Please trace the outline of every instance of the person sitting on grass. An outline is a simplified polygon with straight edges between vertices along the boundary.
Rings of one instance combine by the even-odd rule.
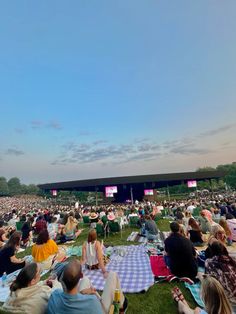
[[[176,287],[172,290],[172,294],[173,298],[178,304],[178,312],[184,314],[232,314],[232,309],[228,299],[227,298],[223,288],[219,282],[213,277],[207,276],[202,279],[201,286],[201,296],[203,301],[205,305],[205,310],[199,308],[191,309],[189,305],[185,299],[180,289]]]
[[[48,303],[47,314],[76,314],[80,313],[99,314],[108,314],[111,306],[113,302],[115,289],[120,289],[120,313],[125,313],[127,306],[127,300],[124,296],[121,290],[119,278],[115,272],[110,272],[107,277],[102,295],[100,296],[92,285],[89,279],[83,276],[81,265],[78,260],[74,259],[65,266],[62,278],[63,286],[63,291],[59,289],[56,290],[52,293]]]
[[[22,235],[22,243],[24,247],[28,247],[26,246],[31,242],[32,236],[33,238],[32,232],[33,228],[32,230],[33,217],[28,217],[27,221],[25,221],[21,229]]]
[[[40,233],[37,238],[36,242],[32,247],[32,255],[35,262],[40,263],[41,263],[41,267],[44,269],[49,269],[52,265],[54,261],[55,260],[60,261],[64,260],[65,256],[65,251],[64,253],[61,249],[59,252],[59,249],[57,245],[54,240],[50,239],[49,236],[47,229],[43,229]]]
[[[58,237],[56,236],[60,233],[59,228],[57,221],[57,217],[55,216],[53,217],[49,217],[49,219],[48,223],[47,228],[49,235],[50,239],[54,240],[55,242],[57,238]]]
[[[205,273],[211,275],[219,281],[223,287],[227,296],[232,304],[232,305],[236,307],[236,262],[230,257],[228,252],[225,246],[219,241],[212,242],[211,248],[212,258],[207,259],[205,262]]]
[[[38,264],[34,263],[30,263],[23,268],[13,282],[10,287],[10,294],[9,296],[3,305],[3,309],[12,313],[23,313],[44,314],[46,310],[47,304],[50,296],[52,292],[55,288],[61,288],[61,284],[57,280],[53,280],[49,278],[46,282],[40,281],[41,268]]]
[[[47,224],[45,220],[43,215],[41,214],[40,214],[37,219],[34,227],[35,233],[38,235],[42,230],[47,229]]]
[[[9,274],[15,271],[24,267],[25,263],[24,259],[20,259],[15,256],[16,252],[20,248],[21,234],[20,232],[14,232],[8,241],[0,251],[0,275],[1,277],[5,271],[8,275]]]
[[[226,234],[224,228],[219,225],[220,224],[216,224],[213,226],[212,227],[209,239],[208,238],[208,243],[210,246],[213,242],[217,241],[219,241],[224,245],[226,245]]]
[[[226,240],[228,245],[232,245],[232,234],[231,230],[230,230],[226,220],[227,219],[221,218],[219,222],[219,225],[224,229],[226,236]]]
[[[192,243],[196,246],[202,246],[203,244],[202,233],[200,228],[197,222],[194,218],[190,218],[188,223],[189,227],[188,234]]]
[[[202,210],[200,213],[200,215],[198,219],[200,224],[200,227],[203,233],[205,234],[210,232],[211,230],[212,220],[211,216],[211,212],[207,210]]]
[[[86,267],[91,270],[96,269],[101,269],[104,275],[107,273],[104,264],[104,260],[102,248],[100,241],[97,240],[97,234],[95,229],[91,229],[89,232],[87,242],[84,243],[82,249],[82,264],[85,264]]]
[[[169,225],[172,232],[168,238],[164,242],[165,250],[165,254],[164,258],[167,265],[170,269],[173,275],[180,277],[187,277],[193,280],[196,277],[198,268],[196,256],[196,252],[191,241],[185,237],[180,234],[180,227],[177,222],[173,222]]]
[[[79,236],[82,231],[83,230],[78,230],[78,221],[74,218],[74,214],[72,211],[69,215],[68,219],[63,231],[66,239],[66,241],[70,241],[75,239]]]
[[[150,215],[146,215],[145,220],[146,218],[145,223],[145,232],[147,239],[152,241],[153,240],[157,240],[158,238],[158,233],[159,233],[156,223],[151,217]]]
[[[7,241],[8,240],[7,235],[7,233],[4,227],[4,221],[2,220],[0,220],[0,248],[4,246],[4,245]]]

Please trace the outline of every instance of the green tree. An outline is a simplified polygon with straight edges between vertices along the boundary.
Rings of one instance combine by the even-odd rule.
[[[0,177],[0,196],[8,196],[9,194],[9,190],[7,181],[5,177]]]
[[[230,187],[235,189],[236,187],[236,164],[232,164],[230,168],[229,168],[227,173],[225,177],[225,181]]]
[[[11,196],[16,195],[20,195],[22,193],[21,184],[19,178],[15,177],[14,177],[10,179],[9,179],[8,183],[9,193]]]
[[[27,194],[28,190],[28,186],[24,184],[21,184],[21,193],[19,194]]]
[[[27,194],[33,195],[37,195],[39,192],[39,188],[34,184],[29,184],[27,187]]]
[[[218,165],[216,169],[216,170],[221,171],[227,172],[226,173],[226,174],[230,172],[230,169],[231,171],[233,166],[233,169],[236,165],[236,164],[232,163],[234,164],[232,164]]]
[[[204,180],[206,181],[198,181],[197,185],[198,189],[202,190],[204,189],[211,190],[211,185],[209,180]]]

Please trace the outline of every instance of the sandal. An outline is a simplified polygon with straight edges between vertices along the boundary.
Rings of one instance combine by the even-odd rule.
[[[180,289],[176,286],[177,287],[174,287],[172,291],[174,292],[172,293],[175,293],[177,297],[178,297],[180,301],[184,302],[185,300],[185,299]]]
[[[173,291],[172,292],[172,296],[174,300],[178,303],[180,300],[180,299],[177,294]]]

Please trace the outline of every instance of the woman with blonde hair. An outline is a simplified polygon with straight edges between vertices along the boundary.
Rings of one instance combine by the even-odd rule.
[[[210,244],[210,246],[213,242],[218,241],[222,243],[224,246],[226,243],[226,234],[224,228],[219,225],[220,224],[216,224],[212,226],[210,236],[208,240],[208,244]]]
[[[205,303],[205,307],[207,314],[230,314],[232,313],[232,309],[229,301],[221,284],[215,278],[210,276],[206,276],[203,280],[202,282],[201,291],[203,302]]]
[[[104,264],[104,260],[101,242],[97,240],[97,234],[95,229],[91,229],[89,232],[87,242],[84,243],[82,249],[82,264],[85,264],[86,268],[90,269],[91,270],[97,269],[101,269],[104,275],[107,273]]]
[[[227,244],[230,245],[232,244],[232,233],[228,226],[226,219],[222,219],[224,218],[220,219],[219,224],[225,231],[226,236],[227,240]]]
[[[64,228],[64,232],[66,239],[66,241],[74,240],[75,239],[79,236],[82,231],[83,230],[78,230],[78,222],[74,217],[73,213],[70,213],[70,214]]]
[[[219,282],[215,278],[208,276],[204,275],[202,279],[201,286],[201,293],[202,299],[205,305],[205,310],[199,308],[195,308],[194,310],[190,308],[181,291],[177,286],[172,291],[172,295],[174,300],[178,302],[178,312],[185,314],[232,314],[232,309],[229,301],[226,296],[223,288]]]

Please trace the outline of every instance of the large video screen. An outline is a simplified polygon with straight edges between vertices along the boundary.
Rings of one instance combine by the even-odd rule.
[[[51,192],[53,196],[57,196],[57,190],[52,190]]]
[[[154,193],[153,189],[145,189],[144,191],[144,195],[147,195],[145,196],[150,195],[154,195]]]
[[[113,197],[115,192],[116,194],[118,191],[118,190],[117,186],[107,186],[109,187],[105,187],[105,193],[106,197]]]
[[[188,181],[187,184],[188,188],[198,187],[197,186],[197,181],[195,180],[190,180],[192,181]]]

